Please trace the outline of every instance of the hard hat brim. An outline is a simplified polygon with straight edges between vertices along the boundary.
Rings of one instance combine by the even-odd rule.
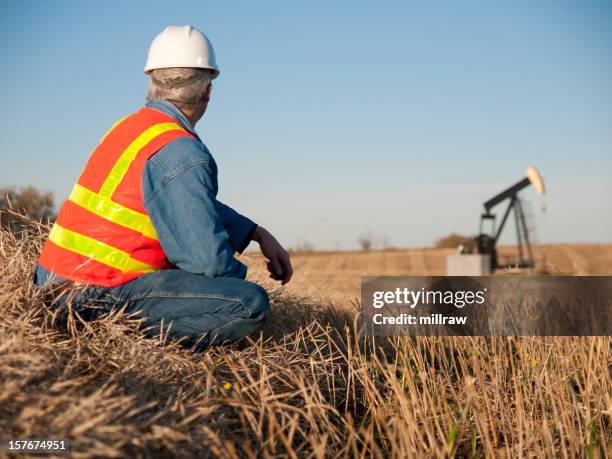
[[[144,73],[148,75],[154,70],[158,69],[171,68],[197,68],[201,69],[210,70],[213,74],[212,79],[216,78],[220,74],[220,70],[218,68],[210,66],[195,66],[192,64],[188,64],[174,63],[171,65],[158,65],[152,64],[154,65],[148,65],[144,67]]]

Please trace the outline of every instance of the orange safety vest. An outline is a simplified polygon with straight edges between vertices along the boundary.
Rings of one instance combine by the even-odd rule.
[[[57,220],[43,248],[39,261],[41,266],[59,276],[80,283],[110,287],[120,285],[148,272],[172,267],[161,246],[154,228],[143,204],[142,173],[147,160],[169,142],[184,136],[192,136],[170,116],[150,108],[143,109],[118,121],[103,138],[90,157],[69,198],[61,207]]]

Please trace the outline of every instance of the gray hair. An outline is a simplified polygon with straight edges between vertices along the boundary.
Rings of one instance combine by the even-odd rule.
[[[150,75],[146,100],[166,100],[173,103],[180,108],[189,108],[201,102],[212,80],[217,75],[213,72],[206,69],[192,68],[177,68],[166,68],[153,70]]]

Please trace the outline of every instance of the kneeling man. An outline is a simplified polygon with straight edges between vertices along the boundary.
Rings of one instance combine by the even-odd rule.
[[[120,120],[107,132],[93,152],[66,202],[61,207],[57,220],[43,249],[36,270],[35,283],[65,290],[67,285],[74,294],[61,296],[80,304],[97,305],[107,311],[111,306],[127,304],[127,311],[141,311],[145,325],[158,332],[162,322],[172,338],[203,346],[240,338],[257,330],[270,313],[268,295],[261,286],[245,280],[246,266],[234,258],[234,253],[243,251],[251,240],[258,242],[272,278],[286,284],[293,275],[288,253],[269,232],[216,199],[218,190],[216,162],[193,128],[205,112],[211,95],[211,82],[219,73],[211,44],[204,34],[190,26],[166,28],[151,44],[145,69],[150,78],[146,106]]]

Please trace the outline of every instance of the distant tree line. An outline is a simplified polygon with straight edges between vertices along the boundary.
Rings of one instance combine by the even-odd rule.
[[[20,232],[28,228],[32,224],[19,215],[25,215],[34,220],[45,222],[55,220],[54,205],[54,197],[52,192],[43,192],[32,186],[18,187],[0,187],[0,225],[16,233]]]
[[[465,245],[472,242],[472,238],[462,235],[456,233],[452,233],[445,237],[438,239],[435,243],[435,248],[456,248],[461,245]]]

